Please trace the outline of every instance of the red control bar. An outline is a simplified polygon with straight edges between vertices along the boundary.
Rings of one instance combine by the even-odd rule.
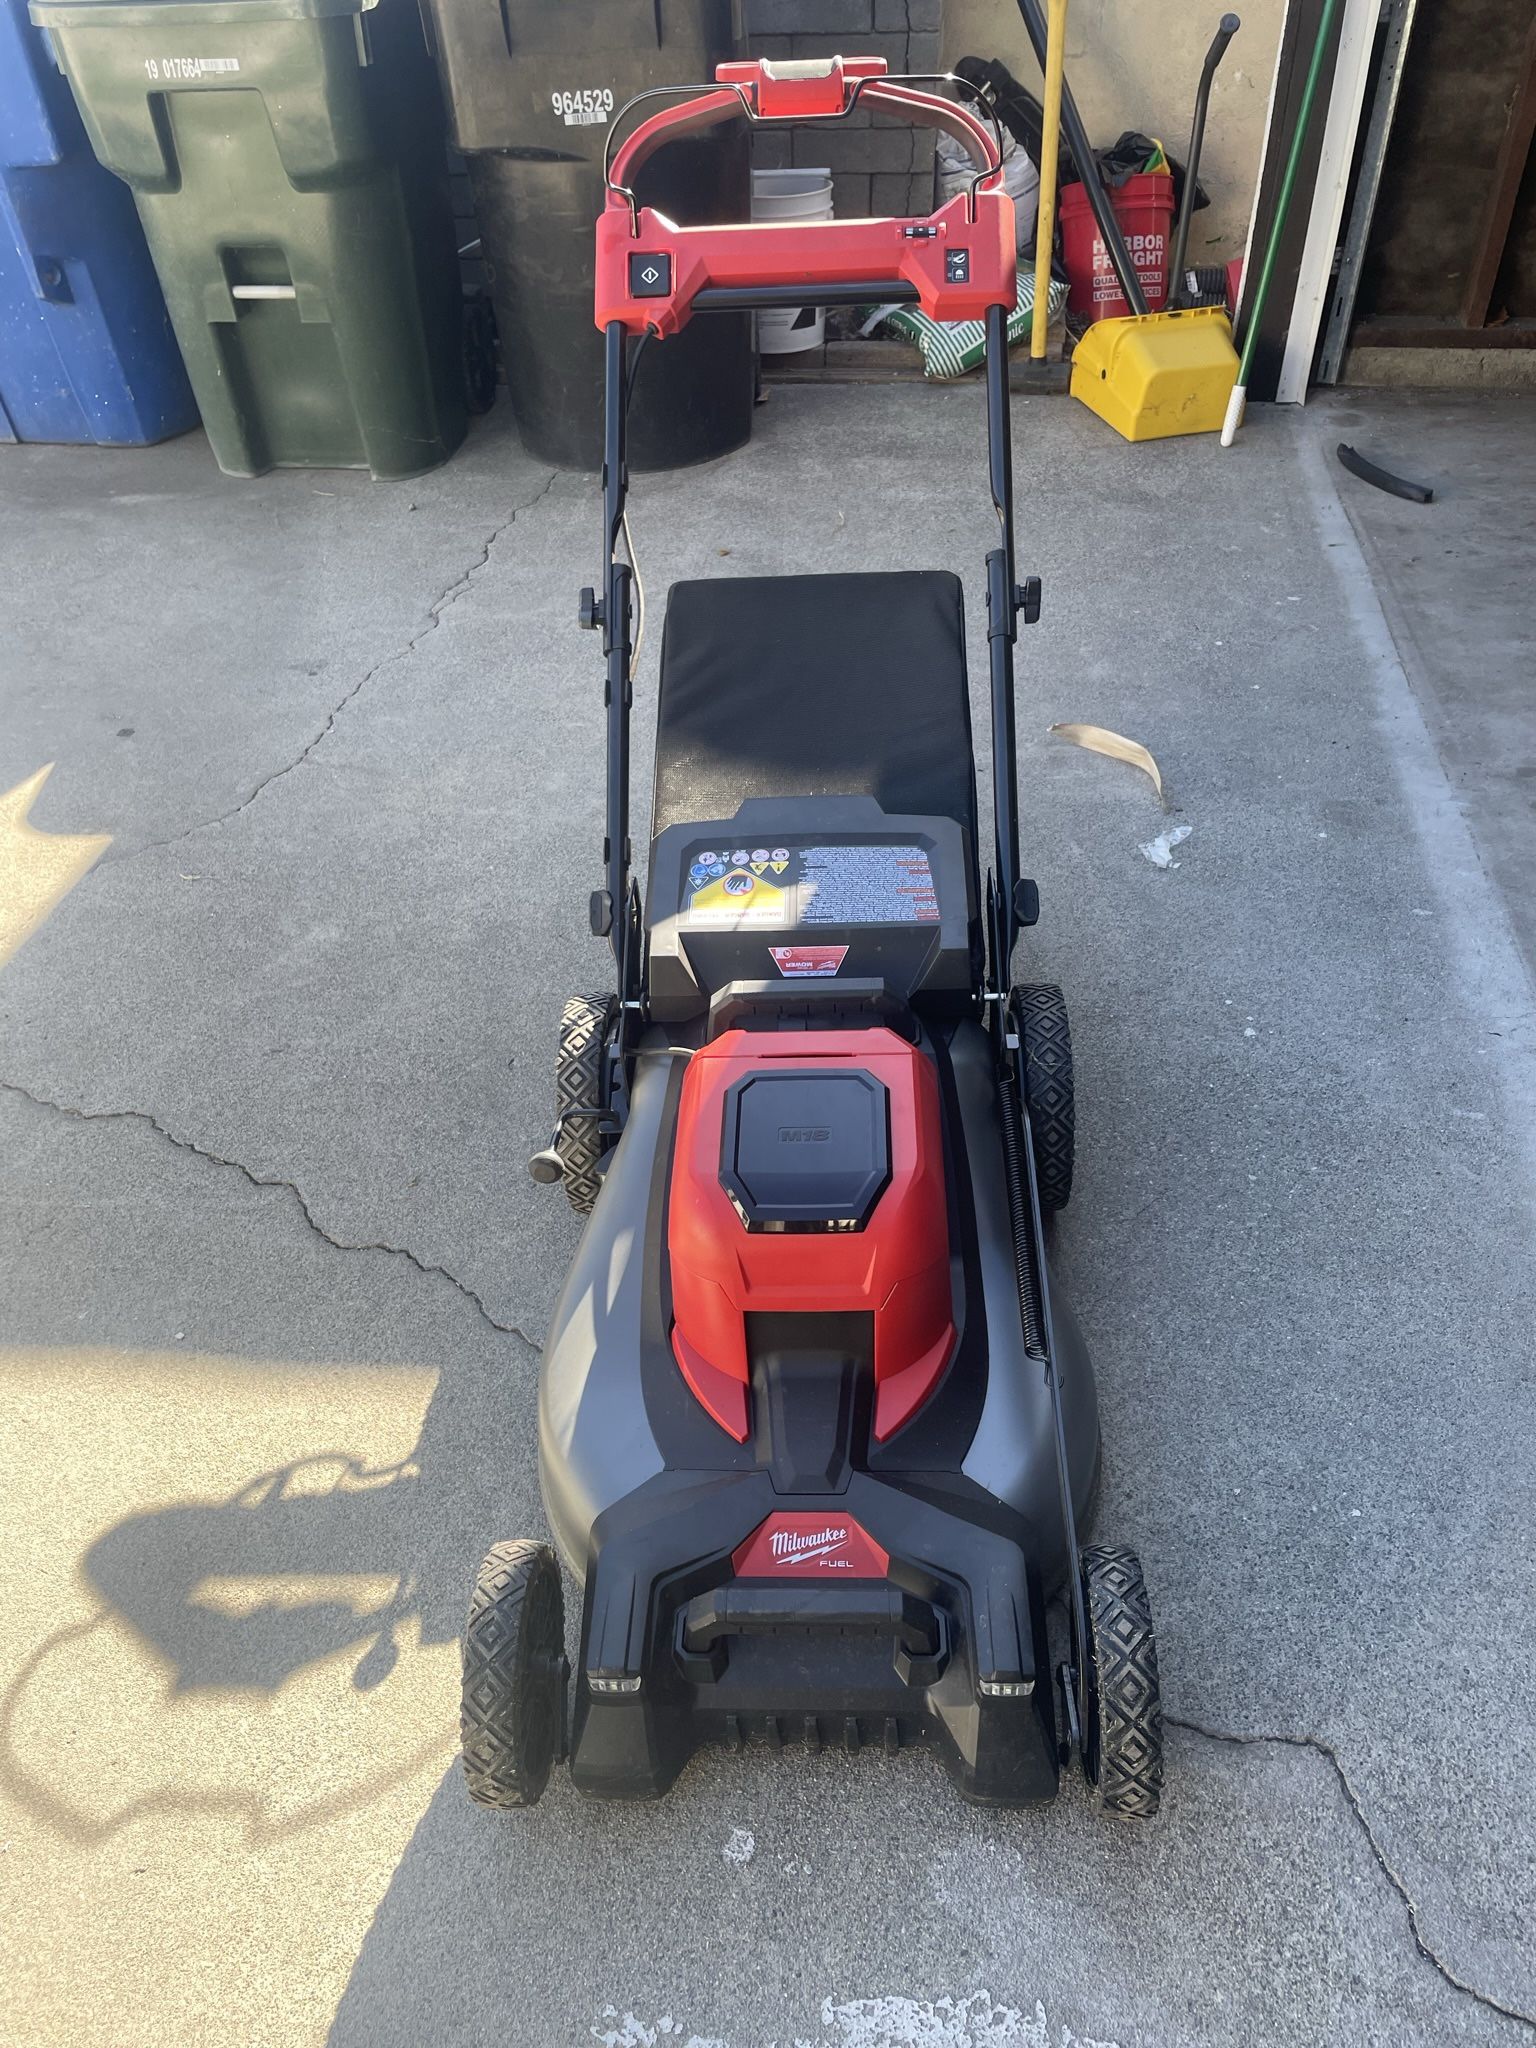
[[[718,85],[649,118],[629,135],[611,165],[605,209],[597,224],[595,318],[600,329],[616,321],[632,334],[673,335],[697,309],[896,298],[915,301],[935,320],[980,320],[991,305],[1014,306],[1017,287],[1013,204],[1003,187],[995,139],[967,108],[884,77],[884,59],[836,59],[812,64],[732,63],[718,67]],[[661,143],[743,114],[753,121],[840,118],[861,101],[875,101],[958,135],[986,165],[974,187],[921,220],[877,219],[682,227],[635,201],[625,182]]]

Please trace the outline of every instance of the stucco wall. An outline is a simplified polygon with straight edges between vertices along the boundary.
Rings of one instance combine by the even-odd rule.
[[[1217,0],[1070,0],[1066,74],[1095,146],[1104,146],[1129,127],[1153,134],[1181,158],[1187,146],[1200,65],[1224,9]],[[1242,253],[1257,174],[1285,0],[1236,0],[1243,25],[1231,43],[1213,84],[1201,176],[1212,203],[1192,220],[1189,253],[1192,261],[1212,264]],[[1014,0],[946,0],[942,38],[945,62],[970,54],[999,58],[1038,96],[1042,80]]]

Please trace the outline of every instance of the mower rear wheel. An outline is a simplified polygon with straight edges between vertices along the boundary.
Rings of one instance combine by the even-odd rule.
[[[562,1746],[565,1678],[563,1597],[558,1564],[548,1545],[524,1539],[498,1544],[488,1553],[479,1571],[470,1609],[462,1657],[461,1732],[462,1759],[471,1798],[488,1807],[511,1810],[537,1803]]]
[[[1088,1716],[1083,1732],[1084,1764],[1100,1810],[1121,1819],[1149,1819],[1158,1811],[1163,1780],[1163,1728],[1157,1655],[1149,1602],[1139,1559],[1128,1548],[1095,1546],[1084,1550],[1081,1559],[1088,1632]]]
[[[1043,1211],[1051,1213],[1065,1209],[1070,1199],[1074,1174],[1075,1118],[1072,1047],[1066,1004],[1059,986],[1047,984],[1016,986],[1012,992],[1012,1014],[1022,1042],[1025,1096],[1028,1108],[1038,1190]]]
[[[611,993],[573,997],[563,1007],[556,1064],[557,1151],[563,1166],[562,1185],[572,1208],[583,1217],[591,1212],[602,1183],[599,1167],[605,1148],[599,1115],[586,1113],[607,1109],[606,1048],[618,1016],[618,998]]]

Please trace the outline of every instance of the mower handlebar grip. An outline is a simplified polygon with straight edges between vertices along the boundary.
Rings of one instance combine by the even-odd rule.
[[[1228,12],[1222,16],[1216,33],[1206,55],[1203,69],[1211,74],[1218,66],[1230,42],[1241,26],[1240,17],[1234,13]]]
[[[715,85],[649,89],[619,108],[605,145],[606,201],[596,227],[595,320],[599,328],[666,337],[679,331],[695,310],[737,310],[768,304],[916,303],[932,320],[979,321],[996,305],[1012,310],[1018,294],[1013,201],[1002,185],[1002,144],[970,109],[886,75],[883,58],[835,58],[818,63],[779,65],[764,61],[721,64]],[[940,127],[960,139],[981,165],[969,187],[923,218],[711,224],[685,228],[640,203],[627,181],[661,144],[741,116],[752,122],[846,118],[863,97]],[[673,102],[639,123],[613,152],[614,136],[635,106],[657,98]]]
[[[615,114],[604,145],[604,170],[609,204],[622,203],[637,211],[628,181],[663,143],[740,114],[753,123],[847,118],[865,97],[906,112],[913,123],[938,127],[962,142],[979,164],[977,183],[1000,178],[1002,165],[1001,131],[993,114],[990,129],[968,107],[914,87],[921,84],[951,82],[974,94],[976,89],[952,74],[887,77],[885,59],[835,56],[824,60],[778,61],[761,59],[720,63],[714,84],[651,88],[630,98]],[[614,139],[628,113],[653,98],[675,101],[636,126],[614,152]]]

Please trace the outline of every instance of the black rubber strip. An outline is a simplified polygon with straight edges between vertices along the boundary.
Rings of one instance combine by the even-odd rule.
[[[1359,454],[1349,444],[1339,443],[1336,452],[1341,464],[1351,473],[1380,490],[1412,502],[1426,504],[1434,502],[1434,491],[1430,488],[1397,476],[1377,466]]]

